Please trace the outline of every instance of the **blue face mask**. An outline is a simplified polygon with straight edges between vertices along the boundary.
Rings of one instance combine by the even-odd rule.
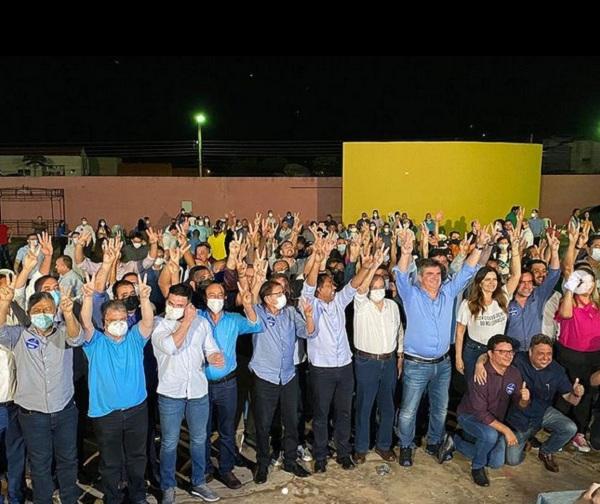
[[[60,305],[61,296],[60,291],[56,290],[54,290],[49,292],[53,299],[55,305],[58,309],[59,303]]]
[[[35,314],[31,316],[31,321],[34,326],[39,329],[43,331],[47,330],[53,324],[54,318],[53,314],[41,313],[39,314]]]

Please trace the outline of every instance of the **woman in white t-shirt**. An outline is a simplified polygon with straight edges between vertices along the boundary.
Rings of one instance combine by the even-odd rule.
[[[472,380],[477,359],[482,354],[487,351],[487,342],[492,336],[504,333],[507,321],[507,311],[508,299],[507,290],[503,285],[499,273],[494,269],[486,266],[480,269],[475,277],[467,299],[463,300],[458,310],[455,347],[456,353],[456,368],[468,380]],[[465,329],[468,329],[468,336],[465,336]]]

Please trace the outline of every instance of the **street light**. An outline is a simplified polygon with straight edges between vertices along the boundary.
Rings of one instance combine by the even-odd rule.
[[[202,125],[206,123],[206,117],[204,113],[199,113],[195,115],[195,119],[197,124],[198,130],[198,148],[199,170],[199,176],[201,177],[203,176],[202,167],[202,136],[201,129]]]

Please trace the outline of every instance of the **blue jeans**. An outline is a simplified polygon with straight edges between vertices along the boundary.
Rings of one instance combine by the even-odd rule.
[[[376,445],[380,450],[387,450],[391,449],[394,417],[394,395],[397,379],[397,369],[395,356],[387,360],[376,360],[366,358],[356,355],[354,359],[354,365],[356,381],[355,423],[355,452],[360,453],[366,453],[369,449],[370,420],[375,400],[379,411],[379,424]]]
[[[506,463],[513,466],[522,463],[525,457],[524,449],[525,443],[541,429],[545,429],[551,432],[550,437],[544,442],[540,448],[540,452],[546,454],[553,454],[559,451],[577,432],[577,427],[575,423],[556,409],[552,407],[548,407],[544,414],[541,424],[531,425],[524,432],[512,430],[520,443],[516,446],[511,446],[507,447],[506,458]]]
[[[463,348],[464,376],[468,383],[472,382],[474,377],[475,367],[478,358],[483,354],[487,352],[487,347],[469,339],[465,335],[465,340]]]
[[[209,400],[207,395],[197,399],[172,398],[160,395],[158,399],[161,425],[160,482],[162,490],[176,487],[175,473],[176,469],[177,450],[182,420],[185,416],[189,430],[190,440],[190,451],[192,462],[192,473],[191,480],[192,486],[202,485],[205,481],[207,423],[209,412]]]
[[[206,443],[206,462],[205,473],[211,473],[213,469],[210,457],[210,432],[212,428],[212,420],[214,415],[216,415],[218,426],[219,439],[218,440],[219,462],[219,470],[220,474],[225,474],[232,471],[234,467],[236,454],[235,437],[235,420],[237,408],[237,379],[234,378],[225,382],[213,384],[209,383],[209,401],[210,403],[208,421],[208,433]]]
[[[450,360],[447,356],[443,361],[435,364],[420,363],[405,359],[402,378],[403,385],[401,405],[397,415],[396,430],[400,447],[410,447],[414,442],[416,417],[420,401],[426,390],[428,394],[430,411],[427,438],[428,444],[437,444],[441,442],[445,433],[445,424],[449,395],[449,388],[452,368]]]
[[[458,416],[458,423],[466,434],[474,438],[474,443],[460,436],[455,436],[455,444],[458,451],[472,461],[472,469],[480,469],[486,466],[496,469],[501,467],[505,463],[506,446],[505,437],[497,430],[477,420],[475,416],[468,414],[462,414]]]
[[[58,412],[49,414],[19,408],[18,417],[25,441],[31,468],[34,500],[35,504],[51,504],[54,485],[52,474],[52,463],[54,458],[56,465],[56,474],[59,485],[61,502],[65,504],[76,504],[81,492],[76,484],[77,478],[77,428],[78,412],[75,404],[72,400],[64,409]]]
[[[0,438],[4,437],[6,452],[6,459],[8,467],[7,475],[8,483],[8,500],[9,504],[15,504],[24,502],[23,490],[25,486],[24,472],[25,466],[25,446],[23,437],[20,426],[18,422],[18,408],[14,403],[10,403],[4,406],[0,406]],[[0,494],[0,504],[4,502]]]

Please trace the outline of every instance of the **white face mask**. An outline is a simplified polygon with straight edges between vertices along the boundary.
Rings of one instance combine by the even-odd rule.
[[[385,289],[372,289],[369,294],[370,299],[374,302],[379,302],[385,298]]]
[[[337,249],[340,254],[344,254],[346,250],[346,245],[339,245],[338,244]]]
[[[139,249],[142,245],[142,243],[140,242],[133,242],[133,247],[137,249]]]
[[[165,309],[165,318],[169,320],[178,320],[183,317],[185,309],[186,308],[180,307],[174,307],[167,303]]]
[[[122,320],[120,321],[113,321],[108,325],[107,330],[110,334],[117,337],[121,337],[125,335],[128,330],[128,326],[126,321]]]
[[[579,285],[573,292],[580,295],[587,294],[594,288],[595,284],[594,277],[588,273],[580,272],[581,283]]]
[[[594,247],[596,248],[592,248],[591,255],[592,259],[596,261],[600,261],[600,248]]]
[[[164,258],[160,257],[159,257],[155,259],[154,264],[154,265],[158,267],[162,266],[165,262]]]
[[[221,312],[223,308],[224,304],[224,300],[222,299],[208,299],[207,301],[207,305],[210,310],[214,313],[216,314]]]
[[[286,296],[283,294],[277,298],[276,304],[276,308],[279,310],[283,309],[286,306],[287,302]]]
[[[87,221],[86,220],[82,220],[81,222],[83,226],[84,224],[84,226],[87,225]]]

